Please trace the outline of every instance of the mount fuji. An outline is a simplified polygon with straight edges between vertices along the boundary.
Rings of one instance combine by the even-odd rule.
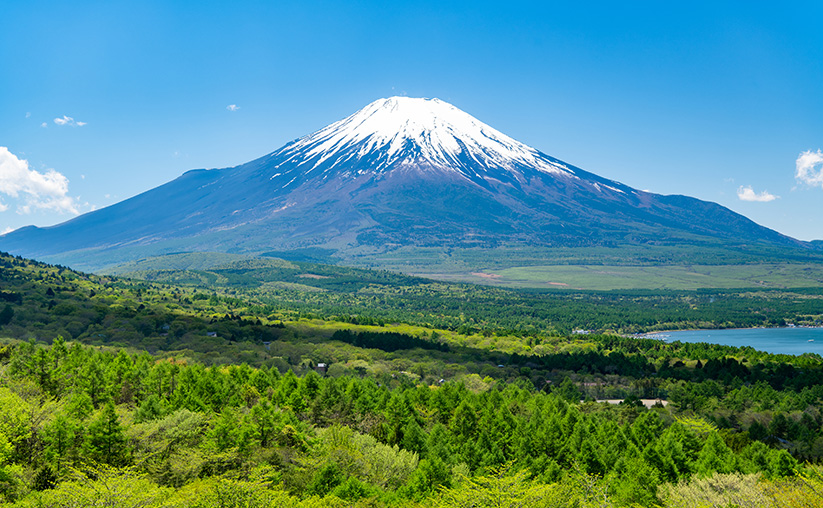
[[[808,248],[808,244],[777,233],[715,203],[678,195],[663,196],[643,191],[598,176],[547,155],[509,137],[446,102],[436,99],[394,97],[375,101],[354,114],[246,164],[225,169],[193,170],[166,184],[106,208],[90,212],[53,227],[26,227],[0,237],[0,249],[16,254],[91,269],[148,256],[183,251],[214,251],[255,255],[316,247],[335,252],[338,257],[369,255],[403,247],[473,248],[488,249],[503,246],[554,247],[614,245],[740,244]]]

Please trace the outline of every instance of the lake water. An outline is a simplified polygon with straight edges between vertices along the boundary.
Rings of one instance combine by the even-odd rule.
[[[749,346],[759,350],[772,353],[798,355],[805,353],[815,353],[823,355],[823,328],[798,328],[766,328],[711,330],[687,330],[648,334],[648,338],[663,337],[669,342],[678,341],[691,343],[702,342],[741,347]]]

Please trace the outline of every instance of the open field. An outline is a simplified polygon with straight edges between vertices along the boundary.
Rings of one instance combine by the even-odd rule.
[[[823,264],[763,263],[736,265],[675,265],[653,266],[591,265],[560,265],[522,266],[500,269],[481,270],[465,273],[420,273],[417,275],[444,280],[468,282],[507,287],[600,290],[646,289],[682,290],[748,288],[790,288],[823,287]]]

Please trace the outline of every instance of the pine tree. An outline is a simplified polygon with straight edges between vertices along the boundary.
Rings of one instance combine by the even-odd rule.
[[[413,417],[403,429],[403,437],[401,443],[402,448],[411,451],[417,452],[422,457],[426,457],[426,437],[423,431],[416,421]]]
[[[128,451],[125,436],[113,403],[109,402],[105,405],[100,417],[89,426],[86,438],[86,451],[88,455],[98,461],[117,466],[128,462]]]

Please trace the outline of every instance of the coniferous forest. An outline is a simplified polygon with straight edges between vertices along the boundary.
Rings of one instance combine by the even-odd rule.
[[[565,335],[566,322],[552,321],[554,327],[497,325],[493,319],[435,325],[418,309],[409,310],[407,319],[371,308],[296,308],[297,292],[284,305],[218,287],[161,284],[85,274],[24,259],[1,256],[0,326],[0,496],[11,506],[559,506],[823,506],[822,361],[818,355],[787,356],[715,345],[670,343],[611,334]],[[501,308],[500,315],[524,314],[524,298],[514,301],[517,311]],[[535,321],[551,319],[535,307]]]

